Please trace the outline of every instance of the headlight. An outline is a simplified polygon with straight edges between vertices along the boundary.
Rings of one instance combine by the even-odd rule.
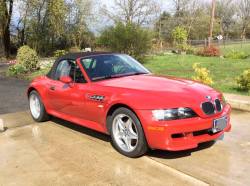
[[[158,110],[152,110],[152,112],[155,118],[159,121],[165,121],[172,120],[183,119],[187,118],[198,117],[198,116],[192,109],[188,108],[176,108],[178,109],[174,109]]]
[[[223,95],[222,97],[223,105],[224,107],[227,103]]]

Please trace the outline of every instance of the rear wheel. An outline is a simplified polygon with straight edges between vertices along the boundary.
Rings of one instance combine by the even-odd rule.
[[[130,110],[126,108],[118,108],[112,115],[111,120],[112,124],[111,129],[111,134],[112,140],[117,150],[122,154],[129,157],[136,157],[140,156],[144,154],[148,151],[148,147],[144,133],[143,129],[139,120],[135,114]]]
[[[32,116],[35,121],[40,122],[46,121],[51,119],[52,116],[47,113],[42,101],[41,97],[40,96],[36,90],[32,90],[29,96],[29,98],[30,112]]]

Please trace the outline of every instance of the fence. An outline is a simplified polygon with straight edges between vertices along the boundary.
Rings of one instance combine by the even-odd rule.
[[[246,39],[244,40],[240,39],[236,39],[234,40],[220,40],[222,41],[217,40],[213,40],[211,41],[211,45],[215,46],[219,48],[221,48],[222,53],[227,53],[231,51],[229,50],[235,50],[247,53],[250,53],[250,39]],[[194,46],[195,48],[199,48],[204,47],[209,45],[208,40],[189,40],[186,42],[190,45]]]

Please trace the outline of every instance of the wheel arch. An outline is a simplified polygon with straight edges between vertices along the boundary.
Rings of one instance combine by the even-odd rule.
[[[111,117],[114,111],[119,108],[123,107],[128,109],[132,111],[137,117],[139,120],[140,121],[139,117],[138,116],[134,110],[129,106],[125,104],[121,103],[117,103],[113,105],[109,108],[109,109],[106,116],[106,130],[108,134],[110,134],[111,126]]]
[[[38,92],[34,87],[29,87],[27,91],[27,98],[29,102],[29,96],[31,92],[31,91],[36,90]]]

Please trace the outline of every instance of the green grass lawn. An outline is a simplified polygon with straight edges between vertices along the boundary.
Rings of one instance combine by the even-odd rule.
[[[193,64],[197,62],[203,62],[198,67],[206,67],[210,72],[209,77],[212,77],[214,83],[212,87],[222,92],[227,93],[240,94],[244,95],[248,95],[248,92],[239,90],[238,85],[236,82],[235,78],[241,74],[242,74],[245,69],[250,69],[250,58],[242,60],[243,59],[221,59],[221,68],[220,65],[220,58],[216,57],[202,57],[191,55],[184,55],[184,59],[182,55],[174,55],[170,56],[158,56],[153,59],[149,58],[142,64],[152,72],[158,74],[163,75],[180,77],[185,78],[192,79],[192,76],[196,76],[196,74],[192,68]],[[183,66],[182,63],[182,58],[183,60]]]
[[[249,95],[249,92],[239,90],[238,85],[236,82],[235,78],[241,74],[242,74],[245,69],[250,69],[250,58],[246,59],[221,59],[217,57],[203,57],[192,55],[173,55],[169,56],[159,56],[152,58],[154,59],[148,58],[145,59],[143,65],[147,68],[152,72],[161,75],[181,77],[183,78],[192,79],[192,76],[197,76],[197,75],[192,68],[193,64],[197,62],[203,62],[198,67],[206,67],[210,72],[209,76],[213,79],[214,83],[212,87],[224,93],[231,93],[236,94]],[[29,79],[33,79],[33,78],[42,74],[47,74],[50,70],[50,68],[38,71],[29,75]],[[181,64],[183,59],[183,65]]]
[[[221,55],[225,55],[230,53],[232,50],[237,51],[243,52],[247,54],[250,54],[250,44],[246,44],[246,46],[243,41],[242,45],[240,44],[226,45],[222,45],[221,48]]]
[[[47,74],[48,74],[48,73],[50,70],[50,68],[45,68],[47,69],[40,70],[29,75],[28,79],[31,80],[36,77],[40,75]]]

